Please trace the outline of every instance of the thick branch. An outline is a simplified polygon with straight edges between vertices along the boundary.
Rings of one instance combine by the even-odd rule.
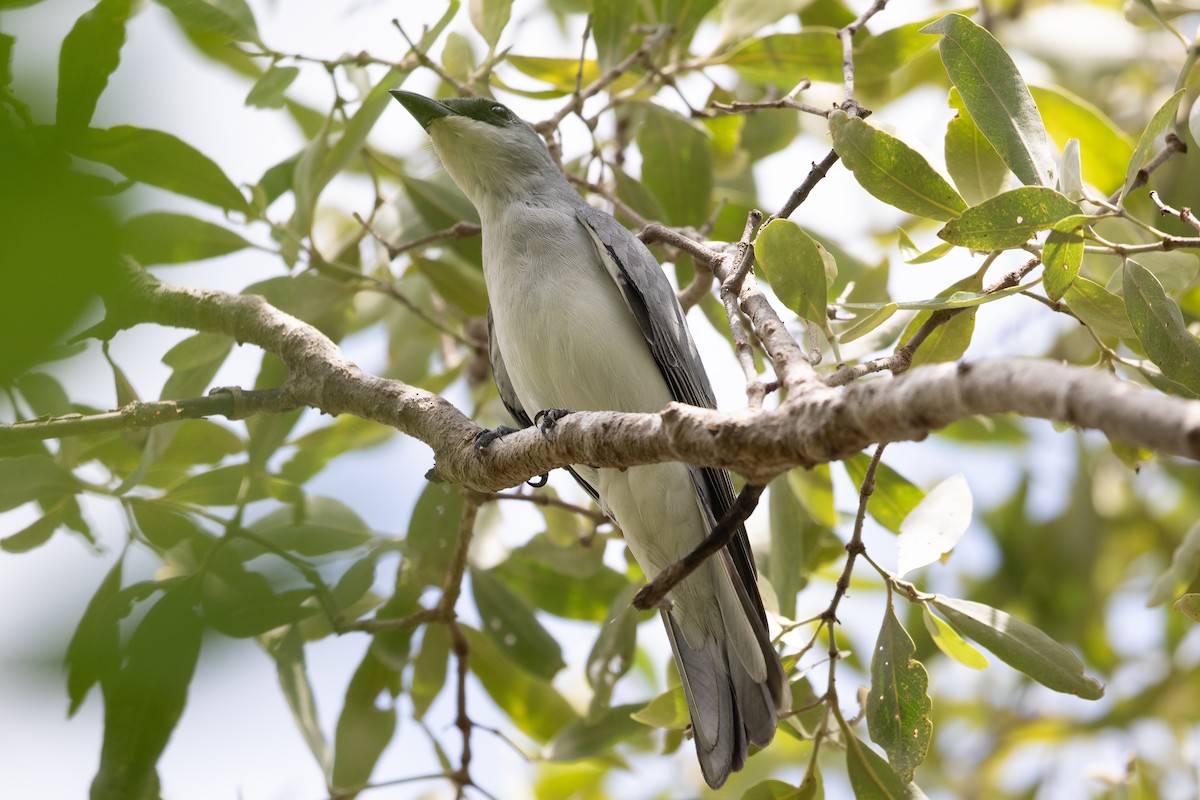
[[[432,447],[439,477],[484,492],[509,487],[552,469],[574,463],[616,468],[671,461],[731,469],[759,484],[794,466],[810,467],[849,456],[878,441],[920,440],[932,431],[971,415],[1013,413],[1102,430],[1113,437],[1154,451],[1200,459],[1200,403],[1149,391],[1105,373],[1046,360],[1002,359],[924,366],[897,377],[882,378],[837,389],[817,384],[770,410],[725,412],[673,404],[658,414],[575,413],[559,421],[548,438],[533,428],[505,436],[480,453],[473,447],[479,428],[444,398],[403,383],[366,374],[343,356],[334,343],[314,328],[270,306],[261,298],[163,285],[141,272],[132,271],[106,326],[114,330],[141,321],[226,333],[277,355],[291,370],[285,389],[290,400],[333,414],[346,413],[390,425]]]

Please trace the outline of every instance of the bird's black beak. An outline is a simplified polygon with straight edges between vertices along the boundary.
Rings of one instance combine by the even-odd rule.
[[[434,120],[460,114],[446,105],[435,100],[412,92],[392,89],[391,94],[418,122],[426,130]]]

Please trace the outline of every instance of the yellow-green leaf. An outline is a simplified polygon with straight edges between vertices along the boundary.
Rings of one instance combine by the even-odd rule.
[[[982,132],[1008,166],[1025,185],[1054,186],[1054,160],[1040,115],[1029,90],[1008,53],[988,31],[961,14],[952,13],[923,28],[923,32],[942,35],[939,54],[951,80],[958,89],[965,106]]]
[[[1079,207],[1068,198],[1054,190],[1042,187],[1026,186],[1006,192],[964,211],[960,217],[949,222],[939,231],[939,236],[953,244],[979,250],[993,250],[1019,247],[1026,242],[1037,232],[1051,227],[1068,215],[1079,213]]]
[[[775,293],[786,306],[804,318],[825,328],[828,324],[827,305],[830,265],[834,260],[825,249],[795,223],[785,219],[774,219],[760,232],[755,243],[755,252],[758,263]]]
[[[1126,311],[1138,338],[1150,359],[1161,368],[1165,375],[1194,392],[1200,393],[1200,344],[1187,328],[1178,304],[1165,293],[1157,278],[1147,269],[1132,259],[1127,259],[1123,271],[1123,282]]]
[[[922,604],[922,618],[927,631],[938,648],[949,657],[970,668],[983,671],[988,665],[988,659],[974,647],[960,636],[954,628],[931,612],[926,604]]]
[[[938,220],[952,220],[967,208],[966,203],[941,175],[937,173],[919,153],[891,135],[873,127],[859,117],[851,117],[842,111],[835,111],[829,122],[835,150],[863,188],[877,198],[905,212]]]

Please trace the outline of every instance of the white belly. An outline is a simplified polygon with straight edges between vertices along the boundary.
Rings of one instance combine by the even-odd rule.
[[[573,215],[538,212],[485,223],[484,262],[497,341],[515,393],[529,417],[549,407],[585,411],[657,412],[674,400],[617,285],[600,262],[590,239]],[[681,463],[666,463],[619,470],[576,466],[582,477],[599,491],[602,508],[619,525],[635,558],[650,578],[698,545],[709,529],[689,469]],[[695,647],[721,618],[705,567],[670,593],[684,616],[678,621]],[[503,249],[494,247],[499,240],[508,243]]]

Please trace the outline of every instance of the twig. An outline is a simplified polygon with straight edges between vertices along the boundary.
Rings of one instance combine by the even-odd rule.
[[[473,724],[466,710],[467,699],[466,686],[469,673],[469,644],[458,622],[452,619],[447,623],[451,636],[452,648],[456,661],[456,709],[455,726],[459,729],[461,736],[461,744],[460,767],[450,776],[456,787],[456,797],[461,798],[466,787],[475,785],[470,775],[470,765],[472,756],[471,743],[471,735]],[[475,515],[473,510],[471,516],[473,525]]]
[[[566,176],[568,181],[584,188],[588,191],[601,196],[613,204],[615,210],[632,221],[635,225],[644,227],[650,223],[647,219],[626,203],[618,198],[615,194],[599,184],[593,183],[582,177],[567,173]]]
[[[892,355],[880,357],[860,364],[844,366],[825,378],[826,385],[841,386],[868,374],[884,371],[900,374],[911,367],[912,359],[918,349],[937,328],[947,323],[957,315],[977,306],[935,310],[905,344]],[[981,294],[991,294],[1015,286],[1042,261],[1035,256],[1017,269],[1008,273],[996,282],[982,290]],[[979,269],[984,272],[1002,251],[992,251]]]
[[[455,550],[448,565],[439,601],[435,607],[419,610],[400,618],[376,618],[357,621],[347,625],[343,630],[352,631],[361,631],[373,633],[409,629],[417,625],[432,622],[450,623],[456,620],[455,606],[461,593],[463,577],[468,563],[467,557],[479,507],[486,498],[485,495],[462,487],[464,505],[457,532]]]
[[[677,297],[681,306],[685,312],[698,303],[710,292],[714,278],[708,263],[697,259],[692,259],[695,273],[691,282],[677,293]]]
[[[450,226],[398,244],[390,243],[376,232],[358,213],[354,212],[352,216],[368,233],[385,247],[388,253],[389,260],[393,260],[407,251],[428,245],[435,242],[447,239],[463,239],[481,234],[482,229],[481,225],[463,220],[458,221]]]
[[[1157,191],[1153,190],[1149,192],[1149,197],[1159,209],[1161,214],[1175,217],[1194,228],[1200,231],[1200,221],[1193,213],[1190,208],[1184,207],[1180,209],[1176,209],[1168,205],[1161,200]]]
[[[846,103],[855,103],[854,90],[854,82],[855,70],[852,41],[854,36],[866,23],[873,16],[883,10],[889,0],[876,0],[860,16],[839,30],[838,35],[842,45],[843,58],[842,69],[843,73],[844,95]]]
[[[10,425],[0,425],[0,447],[27,442],[123,430],[140,430],[171,422],[215,416],[223,416],[231,420],[239,420],[258,413],[281,413],[297,409],[302,405],[283,389],[254,391],[231,387],[215,388],[208,396],[176,400],[140,402],[132,402],[114,411],[91,415],[74,414],[17,422]]]
[[[633,52],[607,70],[603,74],[586,86],[573,92],[570,100],[553,115],[533,126],[544,138],[555,131],[565,118],[571,114],[581,112],[585,101],[603,90],[631,68],[635,64],[650,54],[664,41],[671,31],[671,25],[661,25]]]
[[[410,38],[397,18],[393,18],[391,22],[409,46],[421,65],[430,69],[444,81],[452,86],[460,96],[470,96],[472,92],[469,87],[450,74],[437,62],[428,56],[424,49]]]
[[[765,486],[756,484],[746,484],[726,513],[703,542],[682,558],[666,568],[634,595],[633,604],[638,609],[646,610],[659,607],[668,592],[711,556],[727,545],[756,507]]]
[[[839,157],[835,150],[831,150],[820,162],[814,162],[809,173],[802,183],[794,190],[781,209],[772,215],[770,219],[787,219],[806,199],[818,182],[826,176],[830,168],[838,161]]]
[[[482,495],[488,500],[503,500],[522,501],[541,506],[559,508],[584,516],[598,523],[610,522],[609,518],[600,510],[574,504],[556,497],[542,493],[523,494],[514,492],[496,492]]]
[[[1173,132],[1168,132],[1165,137],[1163,148],[1137,172],[1133,181],[1128,188],[1122,187],[1108,197],[1110,203],[1117,203],[1131,192],[1145,185],[1152,173],[1177,154],[1187,153],[1187,144]]]
[[[731,275],[721,283],[720,294],[735,347],[735,354],[745,377],[748,406],[753,409],[761,408],[767,391],[755,365],[752,344],[742,323],[742,317],[738,303],[738,297],[751,265],[754,253],[751,240],[763,216],[756,209],[749,214],[738,247],[735,265]]]

